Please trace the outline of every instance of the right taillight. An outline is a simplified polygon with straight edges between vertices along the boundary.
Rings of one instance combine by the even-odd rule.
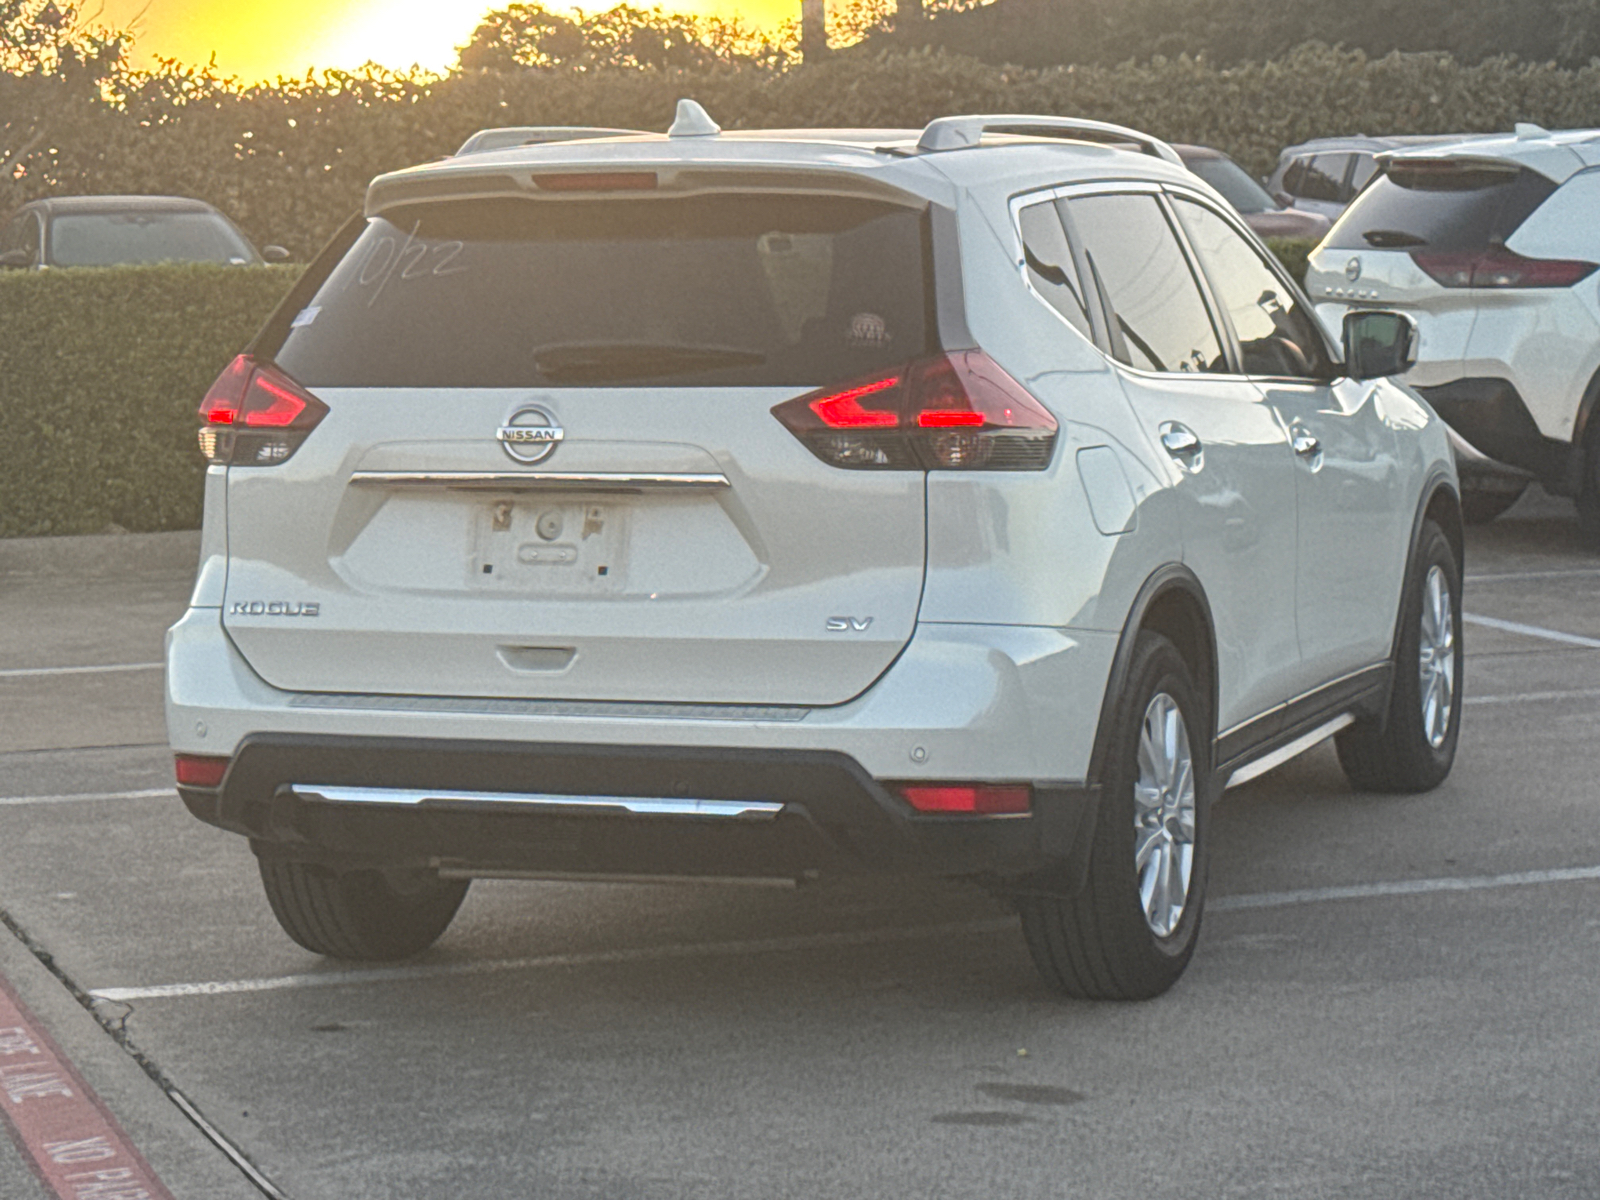
[[[201,451],[211,463],[238,466],[273,466],[288,460],[326,414],[329,408],[273,364],[258,363],[248,355],[240,355],[223,371],[204,398],[198,411],[202,424],[198,436]]]
[[[969,349],[918,360],[892,372],[815,391],[773,407],[772,414],[822,461],[847,469],[951,470],[1044,470],[1051,460],[1058,427],[1055,418],[987,354]]]
[[[1541,259],[1522,256],[1502,246],[1482,250],[1456,251],[1414,250],[1411,255],[1415,263],[1435,281],[1448,288],[1560,288],[1576,284],[1600,268],[1597,264],[1579,260]]]

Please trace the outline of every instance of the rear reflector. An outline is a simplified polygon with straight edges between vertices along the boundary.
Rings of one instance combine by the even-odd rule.
[[[823,462],[851,469],[946,470],[1044,470],[1050,463],[1058,426],[1053,416],[986,353],[971,349],[918,360],[892,373],[816,391],[773,407],[772,414]]]
[[[917,812],[980,815],[1006,815],[1025,814],[1031,811],[1031,787],[1027,785],[952,784],[910,784],[896,785],[896,790]]]
[[[226,757],[179,754],[175,756],[175,771],[177,783],[182,786],[213,788],[220,786],[230,764],[230,759]]]
[[[1577,260],[1539,259],[1522,256],[1502,246],[1482,250],[1464,251],[1413,251],[1411,256],[1418,266],[1437,282],[1448,288],[1558,288],[1572,286],[1599,269],[1595,263]]]
[[[240,355],[225,369],[203,399],[198,413],[203,423],[198,435],[201,451],[211,463],[239,466],[272,466],[289,459],[329,409],[273,364],[259,364],[248,355]]]

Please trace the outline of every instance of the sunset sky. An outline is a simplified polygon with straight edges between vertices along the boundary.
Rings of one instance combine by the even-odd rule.
[[[370,59],[388,66],[403,67],[416,63],[439,70],[453,64],[456,47],[465,43],[485,13],[511,0],[106,0],[100,23],[119,27],[134,22],[136,55],[173,57],[187,63],[203,64],[214,52],[219,69],[248,81],[303,74],[307,67],[355,67]],[[741,16],[752,24],[765,25],[799,14],[799,0],[676,0],[661,7],[706,15]],[[611,7],[610,1],[583,5],[587,12]],[[633,0],[642,7],[652,7],[648,0]]]

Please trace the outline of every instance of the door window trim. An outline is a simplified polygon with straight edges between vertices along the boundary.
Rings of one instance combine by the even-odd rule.
[[[1238,372],[1239,359],[1231,325],[1219,321],[1219,310],[1208,280],[1199,267],[1187,238],[1177,224],[1176,214],[1172,211],[1162,183],[1150,180],[1121,180],[1067,185],[1054,189],[1054,199],[1069,202],[1062,215],[1062,223],[1079,268],[1080,277],[1091,282],[1099,303],[1091,307],[1099,312],[1096,348],[1113,368],[1139,379],[1158,381],[1180,378],[1186,381],[1212,381],[1235,384],[1250,378]],[[1071,199],[1120,194],[1153,196],[1166,222],[1172,228],[1181,252],[1188,266],[1230,370],[1224,373],[1153,372],[1136,367],[1117,358],[1110,339],[1111,302],[1097,273],[1091,270],[1087,261],[1084,244],[1070,218]]]

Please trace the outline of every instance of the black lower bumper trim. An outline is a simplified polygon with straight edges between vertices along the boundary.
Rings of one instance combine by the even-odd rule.
[[[1034,782],[1034,810],[1026,816],[980,817],[919,815],[842,753],[272,735],[255,735],[241,745],[219,790],[179,788],[188,809],[203,821],[249,837],[256,852],[351,868],[366,865],[441,867],[462,872],[633,877],[801,878],[871,872],[972,878],[1003,889],[1026,879],[1029,890],[1073,891],[1085,866],[1097,790],[1081,784]],[[480,807],[323,803],[293,795],[289,784],[377,788],[782,802],[778,817],[758,822],[701,817],[496,811]]]
[[[1507,380],[1495,378],[1466,378],[1437,386],[1416,388],[1445,422],[1474,447],[1489,458],[1534,473],[1548,490],[1565,495],[1575,494],[1577,483],[1573,473],[1581,466],[1569,443],[1543,436],[1517,389]]]

